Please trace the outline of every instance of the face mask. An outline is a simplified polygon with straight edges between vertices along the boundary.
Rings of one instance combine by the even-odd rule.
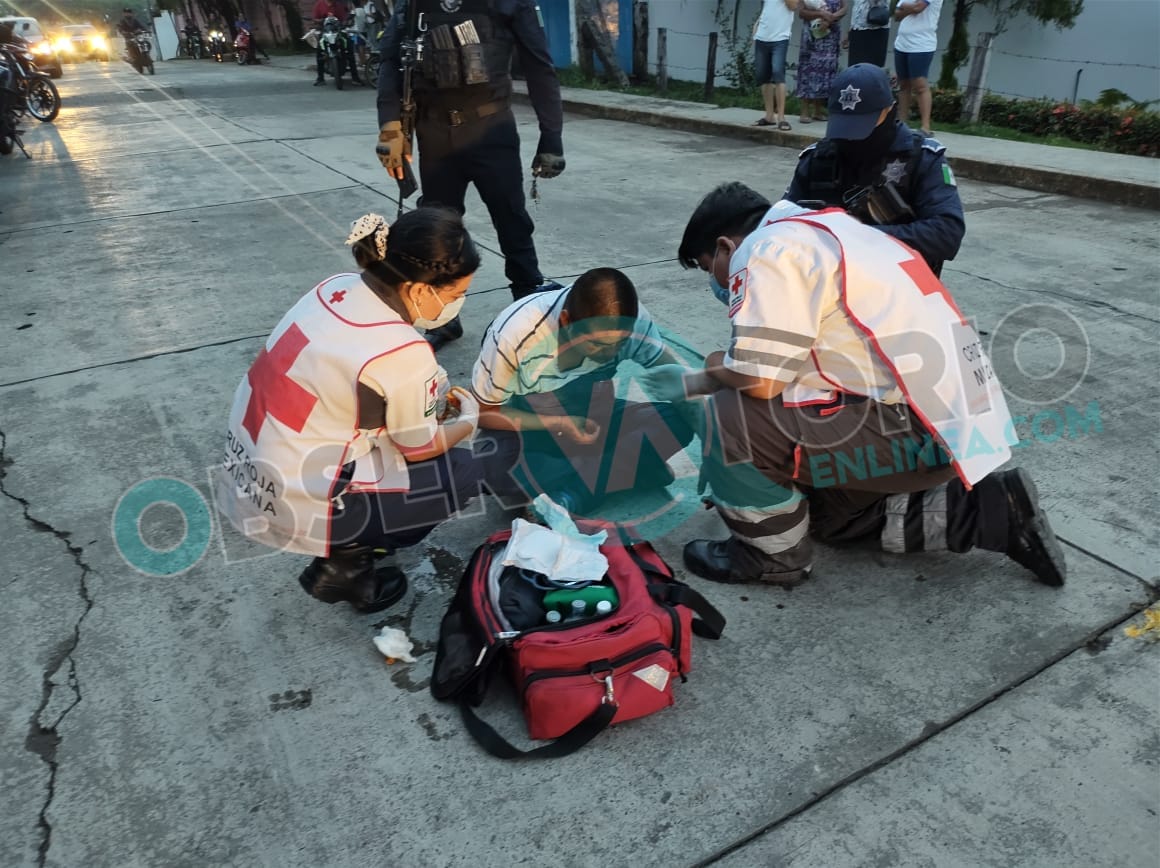
[[[709,286],[715,298],[723,304],[728,305],[730,293],[728,289],[720,284],[714,274],[717,257],[720,251],[715,252],[714,258],[709,273]]]
[[[449,303],[443,301],[434,288],[429,287],[432,294],[442,307],[440,314],[432,320],[422,317],[417,304],[413,303],[416,313],[420,314],[411,322],[415,327],[421,329],[434,329],[445,325],[457,316],[462,308],[465,301],[465,295]]]
[[[891,148],[896,137],[897,106],[895,105],[882,123],[875,128],[867,138],[860,140],[838,140],[837,144],[839,152],[843,159],[855,164],[873,164],[884,158]]]

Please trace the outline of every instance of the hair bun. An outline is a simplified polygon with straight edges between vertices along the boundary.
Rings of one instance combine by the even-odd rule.
[[[365,239],[369,238],[373,241],[374,249],[379,260],[384,259],[387,252],[389,231],[389,227],[384,217],[373,213],[368,213],[352,222],[350,232],[345,242],[347,246],[352,246]]]

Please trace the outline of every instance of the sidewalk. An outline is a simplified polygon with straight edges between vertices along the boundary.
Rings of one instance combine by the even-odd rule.
[[[936,127],[935,137],[947,146],[948,159],[957,176],[970,179],[1160,210],[1160,160],[1156,159],[939,132]],[[794,128],[790,133],[753,125],[760,112],[742,108],[721,108],[710,105],[606,91],[562,87],[564,109],[570,113],[711,135],[720,135],[800,150],[824,136],[825,123],[802,125],[793,118],[789,119]],[[527,103],[526,84],[521,81],[515,82],[517,99]]]

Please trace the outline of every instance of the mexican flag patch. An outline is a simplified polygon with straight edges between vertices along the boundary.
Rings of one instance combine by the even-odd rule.
[[[942,167],[942,171],[944,183],[949,186],[957,186],[953,172],[948,164],[944,163]]]

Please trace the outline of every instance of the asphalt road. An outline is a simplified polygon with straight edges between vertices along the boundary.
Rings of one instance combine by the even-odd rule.
[[[504,763],[485,756],[466,736],[457,713],[426,692],[439,619],[471,550],[501,519],[492,507],[446,525],[402,558],[413,588],[397,609],[367,618],[308,599],[294,580],[303,558],[226,551],[204,516],[206,468],[215,461],[234,388],[281,313],[320,279],[351,266],[343,241],[349,221],[369,210],[394,215],[393,186],[374,159],[373,93],[313,87],[302,70],[166,62],[148,79],[121,64],[66,69],[60,120],[28,132],[30,159],[0,158],[0,563],[0,865],[671,866],[1030,866],[1155,865],[1160,790],[1156,643],[1123,633],[1157,597],[1158,224],[1153,213],[1012,188],[962,182],[969,236],[943,276],[963,308],[1010,352],[993,356],[1025,441],[1015,459],[1033,472],[1069,558],[1069,585],[1048,590],[997,554],[900,557],[823,549],[814,580],[793,592],[692,582],[730,618],[723,640],[697,643],[693,670],[669,711],[613,729],[574,757],[543,763]],[[543,271],[561,280],[598,264],[624,268],[661,324],[701,353],[723,345],[729,330],[700,273],[683,272],[673,259],[683,225],[700,196],[722,180],[740,179],[774,196],[784,188],[797,155],[786,149],[576,117],[565,126],[568,171],[542,187],[534,212]],[[469,228],[488,252],[464,313],[469,334],[440,355],[454,382],[466,378],[484,325],[508,300],[494,233],[479,202],[469,202]],[[686,474],[675,507],[649,527],[659,549],[680,572],[680,548],[689,538],[722,533],[717,518],[698,509]],[[415,639],[419,663],[386,667],[369,640],[382,623],[403,628]],[[500,695],[483,713],[516,739],[522,727],[514,698]],[[154,505],[126,524],[124,506],[143,491],[185,506]],[[131,565],[168,563],[193,551],[182,573],[153,576]],[[537,137],[533,114],[517,110],[528,163]]]

